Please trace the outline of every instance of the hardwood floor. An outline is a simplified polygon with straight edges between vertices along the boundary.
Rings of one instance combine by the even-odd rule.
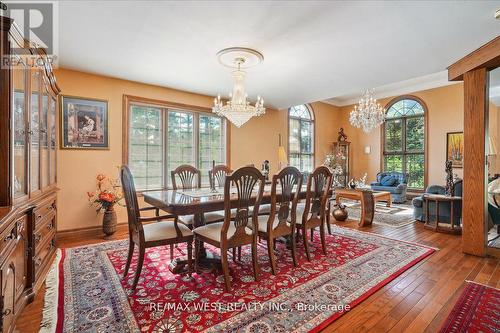
[[[442,322],[447,316],[464,287],[464,281],[469,280],[499,288],[500,284],[500,266],[499,259],[491,258],[483,258],[462,254],[461,249],[461,236],[439,233],[424,229],[421,222],[399,228],[376,225],[369,227],[359,228],[354,220],[337,224],[347,227],[380,234],[389,237],[418,243],[438,248],[437,252],[406,271],[367,299],[326,328],[323,332],[436,332],[440,327]],[[27,306],[17,320],[17,331],[25,333],[37,332],[42,316],[44,289],[36,295],[35,301]],[[77,236],[63,238],[59,240],[60,247],[71,247],[106,241],[98,237],[83,239]],[[125,238],[127,234],[126,226],[120,226],[115,238]]]

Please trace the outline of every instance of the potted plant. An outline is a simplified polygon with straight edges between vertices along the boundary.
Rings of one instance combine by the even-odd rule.
[[[96,214],[103,213],[103,231],[107,237],[114,234],[116,230],[117,220],[116,213],[114,209],[115,204],[119,204],[123,197],[121,186],[117,179],[110,178],[102,174],[98,174],[96,177],[96,191],[92,192],[87,192],[89,202],[91,206],[96,208]]]

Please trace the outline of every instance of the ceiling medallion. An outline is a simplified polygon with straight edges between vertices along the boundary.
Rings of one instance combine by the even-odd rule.
[[[233,91],[229,95],[230,100],[224,105],[219,94],[214,100],[214,104],[212,111],[218,115],[226,118],[237,127],[241,127],[245,123],[254,116],[259,116],[265,113],[264,100],[258,95],[255,105],[251,105],[247,100],[248,95],[245,91],[244,82],[246,72],[242,70],[252,67],[261,63],[264,59],[263,55],[257,51],[252,49],[239,47],[234,47],[220,50],[217,54],[218,61],[224,66],[235,69],[231,74],[234,82]]]

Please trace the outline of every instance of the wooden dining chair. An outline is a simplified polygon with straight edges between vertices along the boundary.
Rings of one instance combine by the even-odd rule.
[[[138,247],[139,253],[136,271],[131,290],[135,290],[142,270],[146,248],[176,244],[183,243],[187,243],[188,265],[188,273],[191,277],[192,267],[192,249],[193,233],[188,227],[182,224],[178,224],[177,218],[171,219],[172,215],[168,215],[151,217],[141,217],[134,183],[132,174],[127,166],[121,166],[120,177],[124,194],[128,216],[129,236],[129,248],[126,265],[124,271],[123,278],[127,277],[136,244]],[[154,223],[142,224],[146,222],[152,222]]]
[[[262,199],[265,180],[265,178],[259,170],[253,167],[242,167],[226,177],[224,188],[224,202],[225,218],[223,222],[208,224],[194,229],[193,232],[195,236],[195,253],[198,253],[199,242],[205,242],[214,246],[220,249],[226,290],[230,292],[231,288],[228,261],[228,249],[251,244],[254,276],[256,281],[258,281],[259,270],[257,259],[257,232],[253,232],[258,229],[258,207]],[[233,207],[236,208],[236,216],[231,218],[232,199],[236,201]],[[256,208],[251,216],[249,213],[249,208],[253,204]],[[237,193],[232,196],[231,191],[231,184],[233,184]],[[195,256],[195,267],[197,267],[197,256]],[[253,189],[257,188],[256,197]]]
[[[224,187],[225,183],[226,176],[232,172],[228,165],[224,165],[220,164],[222,165],[217,165],[212,168],[212,169],[208,171],[209,179],[211,188],[216,186],[220,187]],[[215,181],[215,184],[212,183]]]
[[[182,189],[183,190],[189,189],[200,188],[201,186],[201,171],[194,167],[190,165],[185,164],[179,166],[175,169],[171,171],[172,186],[174,190]],[[177,177],[180,181],[180,186],[179,188],[177,181]]]
[[[315,228],[319,227],[323,253],[326,254],[325,232],[326,212],[326,204],[329,197],[329,193],[332,182],[332,174],[328,168],[324,166],[320,166],[313,171],[308,177],[305,204],[298,204],[296,225],[302,236],[307,258],[310,262],[310,254],[307,233],[310,229],[312,235]]]
[[[271,193],[270,216],[259,216],[258,223],[258,235],[267,242],[268,253],[273,275],[276,275],[276,261],[274,253],[274,244],[276,238],[290,235],[290,239],[292,244],[292,250],[293,265],[297,267],[295,229],[296,227],[296,211],[302,184],[302,174],[296,167],[285,167],[277,174],[272,177]],[[280,190],[279,195],[277,191],[278,186]]]
[[[172,186],[174,190],[182,190],[197,189],[201,188],[201,171],[198,169],[190,165],[181,165],[171,172]],[[221,221],[225,218],[224,217],[223,212],[208,212],[202,215],[203,224]],[[179,221],[192,228],[194,220],[194,215],[186,215],[182,216],[179,216]],[[176,181],[180,179],[180,184]]]

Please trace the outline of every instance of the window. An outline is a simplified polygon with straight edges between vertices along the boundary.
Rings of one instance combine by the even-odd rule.
[[[190,164],[201,170],[202,176],[202,185],[208,185],[208,171],[211,167],[214,159],[216,164],[226,164],[226,123],[224,119],[208,113],[172,108],[155,104],[151,105],[133,101],[127,104],[128,108],[128,164],[134,176],[135,183],[137,190],[145,190],[165,188],[171,185],[170,172],[182,164]]]
[[[386,115],[386,120],[383,127],[383,162],[385,171],[397,171],[409,174],[409,180],[408,187],[415,189],[423,189],[425,185],[425,108],[423,102],[415,98],[410,98],[399,99],[389,105]]]
[[[300,105],[289,108],[289,118],[289,165],[296,167],[303,172],[312,172],[314,167],[314,120],[312,111],[307,105]]]

